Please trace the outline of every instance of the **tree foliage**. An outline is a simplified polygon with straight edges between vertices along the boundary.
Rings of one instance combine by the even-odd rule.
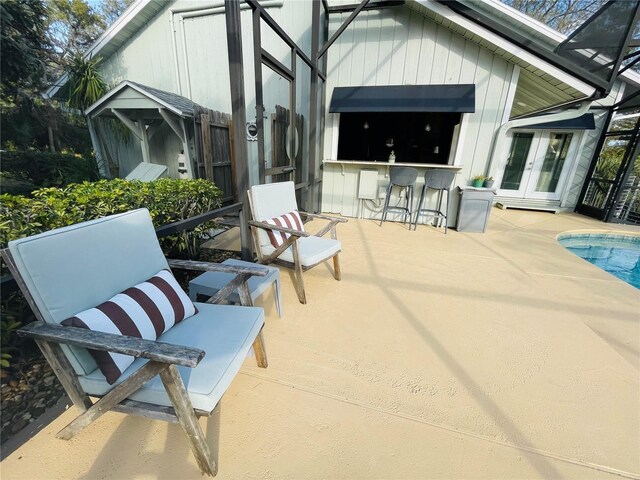
[[[101,0],[98,8],[101,15],[106,25],[108,26],[115,22],[116,19],[123,14],[126,9],[133,3],[133,0]]]
[[[95,102],[106,93],[106,86],[98,68],[101,61],[100,57],[93,59],[84,59],[82,55],[76,54],[71,61],[68,70],[68,75],[69,105],[79,110],[84,114],[85,109]]]
[[[105,22],[101,15],[84,0],[49,0],[48,5],[49,9],[47,31],[49,40],[52,45],[54,53],[51,59],[50,67],[54,75],[59,76],[72,61],[75,56],[84,53],[106,27]]]
[[[45,58],[50,46],[46,37],[45,19],[47,10],[42,0],[3,0],[0,4],[0,43],[2,50],[0,57],[0,77],[3,96],[14,96],[20,88],[40,87],[45,68]]]
[[[607,0],[502,0],[503,2],[520,11],[538,20],[563,34],[568,34],[572,32],[605,4]]]
[[[75,152],[87,155],[92,147],[84,120],[73,112],[77,109],[81,111],[103,94],[106,88],[98,73],[96,59],[82,60],[82,55],[107,26],[131,4],[132,0],[104,0],[100,2],[82,0],[0,0],[0,46],[2,50],[0,72],[0,104],[3,125],[0,134],[0,147],[9,150],[24,150],[28,149]],[[71,76],[70,108],[58,101],[44,98],[41,92],[66,72]]]

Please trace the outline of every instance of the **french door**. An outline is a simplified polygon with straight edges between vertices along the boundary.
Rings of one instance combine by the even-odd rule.
[[[501,177],[496,179],[498,184],[498,195],[508,197],[553,200],[560,200],[567,180],[568,174],[576,154],[579,134],[577,132],[537,130],[538,131],[518,131],[511,134],[511,144],[508,155],[499,170]]]

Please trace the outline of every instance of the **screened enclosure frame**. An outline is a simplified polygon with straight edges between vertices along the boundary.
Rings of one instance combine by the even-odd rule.
[[[575,211],[607,222],[640,224],[640,178],[638,185],[628,185],[632,173],[640,155],[640,115],[637,116],[633,128],[624,130],[611,130],[614,114],[637,109],[640,114],[640,104],[634,104],[640,97],[640,89],[632,94],[611,107],[606,108],[607,114],[605,121],[606,128],[602,133],[594,150],[594,154],[583,185]],[[604,179],[598,177],[597,168],[606,141],[611,137],[626,136],[628,140],[614,179]],[[587,199],[593,195],[594,189],[599,189],[604,198],[601,202],[596,202]],[[636,202],[638,210],[634,210]],[[601,206],[592,205],[597,203]]]
[[[281,27],[257,0],[244,0],[252,8],[256,111],[256,120],[258,143],[258,160],[259,184],[265,184],[266,177],[292,172],[292,167],[284,167],[266,168],[264,128],[264,84],[262,74],[263,65],[289,81],[289,93],[291,130],[295,132],[298,76],[296,65],[299,58],[311,69],[308,145],[307,178],[295,184],[301,207],[308,212],[318,212],[321,204],[321,189],[322,177],[318,173],[318,153],[323,134],[326,96],[325,88],[319,89],[320,82],[326,82],[327,63],[325,54],[330,47],[363,9],[367,8],[370,0],[364,0],[358,4],[341,6],[340,12],[351,11],[353,12],[328,40],[329,13],[339,13],[327,4],[326,0],[313,0],[312,11],[311,51],[309,57],[303,50]],[[291,65],[287,67],[262,47],[261,20],[290,48]],[[398,2],[380,2],[368,7],[380,9],[398,5]],[[293,134],[289,140],[291,151],[295,150],[295,137]],[[324,15],[324,25],[320,24]],[[322,29],[323,44],[320,38]]]

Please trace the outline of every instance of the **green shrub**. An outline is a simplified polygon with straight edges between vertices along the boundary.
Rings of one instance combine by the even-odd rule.
[[[85,181],[94,181],[100,179],[96,164],[95,159],[90,157],[80,157],[75,155],[33,151],[18,151],[16,152],[3,152],[1,159],[1,171],[0,175],[2,192],[17,195],[28,195],[34,190],[44,187],[64,187],[72,183],[79,183]]]
[[[221,191],[213,184],[205,180],[187,180],[161,179],[151,182],[131,181],[117,179],[73,184],[63,188],[46,188],[34,191],[31,197],[4,194],[0,196],[0,247],[4,248],[10,240],[93,219],[142,207],[148,208],[156,227],[168,224],[210,211],[220,206]],[[214,225],[213,222],[207,222],[190,231],[162,239],[162,245],[166,254],[193,257],[197,257],[201,240]]]
[[[205,180],[186,180],[160,179],[149,183],[117,179],[73,184],[63,188],[46,188],[34,191],[32,197],[4,194],[0,195],[0,248],[5,248],[10,240],[32,235],[64,226],[142,207],[148,208],[156,227],[171,223],[219,208],[222,193],[214,184]],[[2,299],[2,319],[0,337],[0,350],[10,356],[14,350],[21,348],[17,336],[12,333],[30,319],[32,315],[20,293]],[[208,237],[208,231],[215,226],[214,222],[206,222],[192,230],[161,239],[162,248],[167,256],[198,258],[201,243]],[[10,357],[3,355],[0,359],[0,364],[5,367],[9,364]],[[8,273],[3,264],[2,274]]]

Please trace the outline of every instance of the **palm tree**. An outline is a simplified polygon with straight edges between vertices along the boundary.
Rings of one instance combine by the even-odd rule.
[[[77,54],[72,59],[67,69],[69,94],[68,100],[69,106],[78,110],[84,115],[87,108],[101,98],[107,91],[107,86],[99,70],[99,66],[102,61],[102,57],[92,58],[84,58],[81,54]],[[99,169],[105,161],[108,174],[111,178],[118,177],[119,163],[111,154],[102,128],[95,128],[96,137],[100,143],[101,149],[106,158],[101,160],[97,151],[96,156]],[[122,141],[128,141],[128,132],[119,122],[109,119],[102,119],[96,127],[103,127],[111,131]],[[93,129],[88,121],[88,128]]]

